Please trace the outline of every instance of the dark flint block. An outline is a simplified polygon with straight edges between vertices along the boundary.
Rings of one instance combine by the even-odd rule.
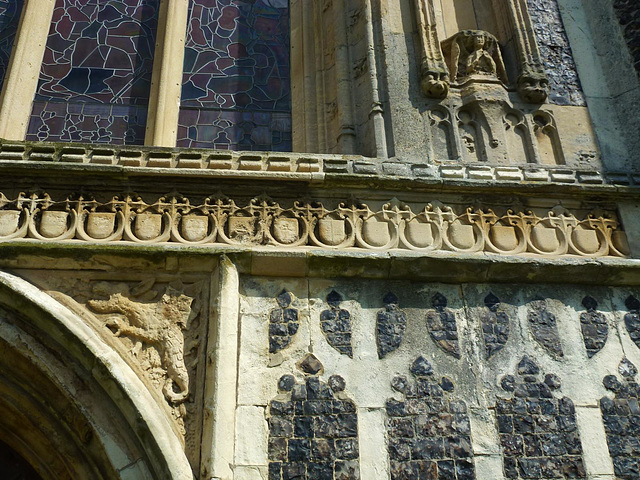
[[[357,459],[359,455],[358,448],[358,444],[356,438],[347,438],[343,439],[337,439],[335,442],[335,452],[336,458],[343,460],[350,460]]]
[[[311,458],[311,441],[308,439],[290,439],[289,442],[289,460],[292,462],[308,462]]]
[[[309,463],[307,466],[307,478],[317,480],[333,480],[333,469],[331,463]]]

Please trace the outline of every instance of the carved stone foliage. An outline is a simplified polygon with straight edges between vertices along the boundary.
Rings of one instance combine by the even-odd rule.
[[[340,304],[343,300],[342,296],[334,290],[328,294],[326,299],[330,308],[321,312],[320,316],[321,328],[329,344],[340,353],[346,355],[351,358],[353,357],[352,346],[351,319],[350,313],[347,310],[340,308]]]
[[[563,357],[563,351],[557,327],[557,321],[555,315],[548,310],[546,300],[535,300],[529,303],[529,310],[528,317],[529,323],[533,337],[537,342],[553,355],[557,357]]]
[[[524,356],[517,367],[517,376],[507,375],[502,378],[500,386],[509,397],[497,399],[496,410],[498,429],[504,457],[504,474],[507,479],[533,479],[586,478],[582,456],[582,448],[576,421],[574,403],[567,397],[559,398],[553,393],[561,387],[560,379],[556,375],[548,374],[543,379],[539,368],[531,358]]]
[[[294,300],[293,294],[284,290],[275,298],[279,306],[271,310],[269,316],[269,353],[275,353],[287,347],[291,342],[293,337],[297,332],[299,327],[298,310],[290,305]]]
[[[591,358],[603,348],[606,343],[608,335],[608,326],[605,315],[597,311],[598,302],[592,296],[586,296],[582,301],[583,306],[586,308],[586,312],[581,313],[580,318],[581,328],[584,342],[587,352],[588,357]]]
[[[635,296],[629,296],[625,302],[628,312],[625,316],[624,319],[627,330],[633,342],[640,348],[640,302]]]
[[[381,359],[389,353],[397,349],[401,344],[407,325],[407,319],[405,314],[399,307],[399,302],[397,296],[390,292],[384,296],[383,301],[385,307],[377,313],[376,326],[378,357]]]
[[[480,317],[482,329],[484,345],[487,359],[502,349],[506,345],[509,335],[509,318],[506,312],[500,308],[500,299],[490,292],[484,300],[487,311],[482,312]]]
[[[392,480],[438,479],[467,480],[475,479],[470,425],[466,403],[453,395],[454,384],[448,377],[443,377],[439,380],[433,378],[433,368],[424,357],[418,357],[413,363],[410,370],[416,381],[411,382],[404,376],[396,376],[392,382],[392,387],[403,395],[403,400],[388,399],[386,403],[387,419],[386,426],[389,439],[389,453]]]
[[[561,208],[536,213],[530,210],[510,209],[498,214],[489,208],[459,208],[432,202],[417,212],[410,206],[395,199],[375,210],[362,203],[341,203],[335,208],[327,208],[320,202],[295,202],[291,208],[285,208],[267,197],[254,198],[244,208],[225,196],[208,197],[200,205],[192,205],[188,199],[179,195],[165,196],[150,204],[135,196],[115,197],[106,203],[78,196],[55,202],[48,194],[20,195],[12,201],[0,194],[0,240],[5,241],[30,237],[43,241],[66,241],[74,239],[89,242],[105,243],[127,241],[139,244],[176,243],[184,245],[269,245],[283,247],[358,248],[368,250],[406,249],[425,252],[443,250],[468,253],[487,252],[502,254],[532,253],[537,255],[626,256],[627,250],[626,237],[612,212],[583,212],[576,214]]]
[[[625,359],[621,363],[618,370],[623,379],[621,383],[615,375],[608,375],[603,379],[604,386],[614,394],[614,398],[604,397],[600,400],[600,407],[603,418],[609,451],[613,461],[614,471],[617,479],[631,480],[640,478],[640,385],[636,382],[637,369],[629,360]]]
[[[330,378],[328,384],[323,383],[318,377],[309,377],[302,383],[297,383],[293,375],[285,375],[278,382],[279,394],[269,404],[268,412],[269,436],[268,454],[269,462],[269,480],[356,480],[360,478],[359,472],[358,421],[355,405],[344,393],[345,383],[343,378],[335,375]]]
[[[439,347],[448,354],[456,358],[460,359],[460,352],[456,319],[455,314],[450,310],[446,308],[447,304],[446,298],[441,293],[436,293],[432,299],[432,304],[435,311],[428,312],[426,318],[427,325],[431,336]]]

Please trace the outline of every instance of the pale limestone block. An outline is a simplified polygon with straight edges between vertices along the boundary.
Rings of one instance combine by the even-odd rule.
[[[492,455],[490,456],[475,456],[474,459],[475,470],[477,479],[488,480],[503,480],[504,478],[503,468],[501,456],[497,455]]]
[[[595,475],[602,475],[605,479],[609,476],[614,477],[613,465],[609,454],[604,427],[602,421],[601,413],[599,408],[583,407],[576,407],[576,418],[581,437],[583,452],[583,457],[586,471],[590,478]]]
[[[361,466],[360,464],[361,478],[366,479],[388,478],[389,474],[389,463],[386,443],[385,438],[385,411],[382,409],[358,409],[358,436]]]
[[[236,413],[236,439],[235,462],[238,465],[267,465],[268,461],[267,456],[268,430],[264,407],[246,406],[238,406]]]
[[[268,480],[268,471],[267,467],[259,466],[237,466],[234,471],[234,480]]]

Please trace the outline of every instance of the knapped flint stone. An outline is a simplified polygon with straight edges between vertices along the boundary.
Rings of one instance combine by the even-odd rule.
[[[269,353],[276,353],[289,345],[297,332],[299,327],[298,318],[298,310],[294,308],[289,308],[294,299],[293,295],[284,289],[276,298],[279,308],[271,309],[269,317]]]
[[[442,294],[436,293],[432,299],[432,304],[435,310],[427,313],[426,317],[426,321],[431,337],[443,351],[456,358],[460,359],[460,352],[455,314],[447,309],[447,300]]]
[[[396,376],[392,382],[393,389],[404,394],[404,400],[389,398],[386,402],[387,417],[386,426],[389,441],[389,457],[391,468],[391,479],[405,479],[409,480],[432,479],[473,480],[475,476],[471,438],[471,427],[466,405],[464,401],[450,396],[455,387],[452,381],[445,377],[433,378],[433,367],[424,357],[418,357],[409,368],[415,379],[415,386],[402,376]]]
[[[429,361],[425,358],[423,356],[419,356],[412,364],[410,368],[410,371],[414,376],[419,377],[424,376],[428,376],[433,374],[433,368]]]
[[[322,372],[324,368],[322,364],[317,357],[309,352],[298,365],[298,368],[305,373],[310,375],[314,375],[318,374]]]
[[[378,357],[381,359],[389,353],[397,349],[401,344],[406,330],[407,320],[406,315],[399,309],[397,296],[390,292],[383,299],[385,306],[384,310],[379,311],[377,315],[376,328],[377,337]]]
[[[333,289],[326,297],[328,304],[330,308],[321,312],[320,316],[321,328],[325,337],[330,345],[339,352],[352,358],[353,356],[352,348],[351,325],[351,320],[350,313],[346,310],[339,307],[343,299],[341,295]]]
[[[293,375],[283,375],[279,380],[278,384],[278,388],[279,390],[287,392],[292,390],[295,384],[295,379]]]
[[[509,319],[505,312],[499,310],[500,302],[499,298],[492,293],[490,293],[483,299],[488,311],[482,313],[480,318],[482,327],[486,357],[489,358],[494,354],[501,350],[505,345],[508,339],[509,333]]]
[[[358,421],[354,403],[340,395],[340,399],[334,396],[334,390],[317,377],[308,377],[303,384],[295,384],[291,387],[289,376],[284,375],[279,382],[279,397],[269,403],[269,440],[268,447],[269,469],[269,478],[279,479],[334,480],[338,478],[346,480],[355,480],[359,478],[358,463]],[[344,380],[335,374],[331,378],[337,391],[344,391]],[[280,388],[282,381],[286,384],[286,389]]]
[[[545,374],[544,381],[540,381],[541,374],[540,369],[531,358],[524,356],[517,366],[518,377],[504,376],[500,382],[504,390],[513,394],[511,399],[496,399],[496,418],[498,432],[504,455],[504,474],[507,479],[533,479],[584,478],[585,474],[582,465],[582,448],[576,422],[575,409],[572,401],[567,397],[556,399],[550,391],[560,389],[561,384],[560,379],[554,374]]]
[[[637,375],[638,371],[634,364],[627,359],[628,358],[623,358],[619,365],[618,370],[623,377],[627,379],[633,379]]]
[[[543,300],[536,300],[529,303],[529,311],[528,318],[534,339],[549,352],[558,357],[563,357],[563,352],[557,327],[557,323],[555,315],[547,310],[546,302]]]
[[[582,334],[588,357],[591,358],[603,348],[606,343],[608,335],[608,325],[605,316],[601,313],[596,311],[598,304],[594,297],[586,296],[581,303],[588,311],[581,314],[580,318]]]
[[[329,386],[335,393],[344,391],[346,384],[344,378],[338,375],[332,375],[329,379]]]

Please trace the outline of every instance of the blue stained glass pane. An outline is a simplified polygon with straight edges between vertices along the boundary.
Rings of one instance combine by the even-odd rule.
[[[191,0],[185,53],[182,94],[178,133],[178,147],[212,147],[239,150],[268,150],[291,151],[291,114],[289,45],[290,41],[288,0]]]
[[[1,88],[5,77],[19,22],[21,13],[24,5],[24,0],[0,0],[0,88]]]
[[[143,144],[158,19],[158,0],[57,0],[50,29],[33,110],[27,136],[27,140],[68,141],[125,144]]]

